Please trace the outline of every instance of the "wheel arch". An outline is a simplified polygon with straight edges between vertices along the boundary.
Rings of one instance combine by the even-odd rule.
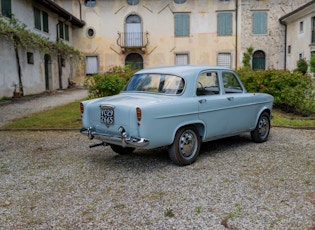
[[[195,121],[193,122],[185,123],[178,125],[174,131],[173,135],[172,136],[172,142],[174,141],[176,133],[179,132],[177,131],[183,127],[194,126],[197,130],[199,134],[201,141],[205,140],[204,139],[205,133],[205,124],[201,121]]]

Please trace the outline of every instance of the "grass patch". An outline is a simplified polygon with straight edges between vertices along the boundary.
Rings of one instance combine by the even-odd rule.
[[[271,120],[271,124],[274,125],[279,126],[283,126],[302,127],[307,127],[314,126],[315,128],[315,118],[305,117],[299,117],[295,115],[289,114],[282,112],[279,110],[275,109],[274,111],[273,109],[273,119]]]
[[[33,128],[37,129],[44,128],[52,129],[65,128],[81,128],[80,111],[79,100],[71,103],[48,110],[41,112],[33,114],[29,116],[15,121],[0,128],[7,128],[11,129],[18,128],[16,129],[23,128],[27,129]],[[315,126],[315,118],[311,119],[308,117],[297,117],[297,116],[281,112],[280,110],[275,109],[273,112],[273,118],[271,121],[271,125],[282,126],[305,127]]]
[[[80,111],[80,104],[79,106],[80,101],[76,101],[71,103],[48,110],[41,112],[33,114],[29,116],[15,121],[2,127],[3,128],[34,128],[38,129],[43,128],[81,128]]]

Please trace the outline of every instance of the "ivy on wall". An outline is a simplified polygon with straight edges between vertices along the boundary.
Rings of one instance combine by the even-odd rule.
[[[27,50],[31,48],[36,49],[46,54],[54,55],[58,55],[63,58],[72,57],[73,62],[78,62],[83,60],[81,52],[59,40],[55,42],[49,40],[48,38],[32,32],[28,30],[26,25],[17,19],[13,16],[10,18],[0,16],[0,35],[6,39],[12,42],[15,50],[18,65],[19,83],[19,91],[23,96],[23,87],[21,74],[21,70],[18,52],[18,49],[22,47]]]

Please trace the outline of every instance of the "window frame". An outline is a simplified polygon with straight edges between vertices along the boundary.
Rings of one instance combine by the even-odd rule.
[[[233,13],[231,12],[218,12],[217,15],[217,35],[220,36],[229,36],[233,35]]]
[[[1,15],[6,17],[11,18],[12,16],[12,7],[11,0],[2,0],[0,1],[1,3]]]
[[[88,7],[95,7],[96,5],[96,0],[85,0],[85,6]]]
[[[47,12],[43,11],[40,9],[34,6],[33,8],[34,22],[34,28],[43,32],[48,33],[49,33],[49,14]]]
[[[255,35],[267,35],[267,11],[253,11],[252,16],[252,34]]]
[[[189,37],[190,35],[190,13],[186,12],[178,12],[174,13],[174,36],[177,37]]]
[[[85,65],[85,75],[87,76],[91,75],[96,74],[99,72],[99,59],[98,55],[88,55],[86,56]],[[97,69],[93,70],[96,72],[91,71],[90,67],[89,69],[88,66],[88,59],[91,59],[92,61],[92,57],[94,59],[95,57],[96,61],[95,63],[90,63],[91,65],[89,66]],[[92,66],[93,65],[95,66]]]
[[[190,61],[189,60],[189,54],[188,52],[186,53],[175,53],[175,65],[189,65]],[[177,59],[181,56],[182,57],[186,57],[185,64],[184,62],[182,63],[178,62],[181,60]]]

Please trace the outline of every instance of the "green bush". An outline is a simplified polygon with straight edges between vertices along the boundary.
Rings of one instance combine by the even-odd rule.
[[[302,72],[300,73],[305,74],[307,73],[308,65],[307,61],[304,59],[299,59],[297,62],[297,71]]]
[[[126,67],[114,67],[109,71],[105,73],[101,74],[97,74],[90,76],[85,79],[85,86],[87,86],[89,90],[89,94],[88,98],[90,99],[95,98],[109,96],[117,94],[122,90],[124,86],[130,78],[134,73],[135,71],[130,69],[127,65]]]
[[[237,70],[238,74],[242,80],[248,92],[257,92],[268,93],[274,96],[275,100],[274,102],[274,106],[280,108],[286,112],[291,112],[300,115],[307,116],[315,114],[315,83],[309,75],[304,75],[298,71],[292,73],[288,71],[274,70],[259,71],[243,70]]]

